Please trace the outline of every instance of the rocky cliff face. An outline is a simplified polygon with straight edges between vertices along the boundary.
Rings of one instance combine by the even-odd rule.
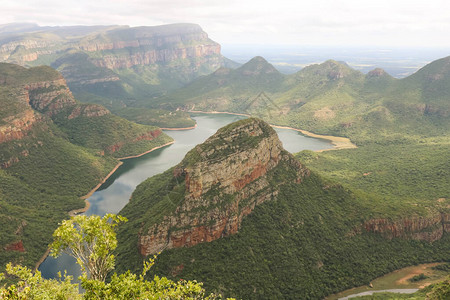
[[[32,110],[26,110],[26,111],[15,116],[13,118],[7,125],[0,126],[0,144],[4,142],[15,140],[19,140],[25,136],[30,131],[34,124],[40,120],[40,117],[35,114]]]
[[[28,84],[24,86],[25,90],[28,92],[30,105],[36,110],[42,113],[44,113],[50,116],[55,115],[59,113],[67,107],[76,105],[76,102],[72,95],[63,78],[51,81],[36,82]]]
[[[187,46],[179,48],[177,47],[169,49],[149,49],[146,47],[138,47],[137,51],[130,51],[130,53],[118,54],[110,54],[106,55],[101,58],[91,60],[97,67],[103,67],[111,69],[123,69],[138,65],[150,65],[158,63],[170,63],[177,60],[194,59],[199,59],[204,58],[203,63],[207,62],[212,64],[215,69],[221,66],[220,53],[220,45],[213,43],[215,44],[206,44],[191,46]],[[196,67],[200,67],[202,60],[200,60],[196,63]],[[209,56],[218,56],[213,58],[205,59]],[[120,49],[122,48],[112,48],[112,50]]]
[[[122,28],[112,27],[82,34],[77,37],[61,35],[57,38],[43,40],[37,33],[24,36],[13,37],[5,43],[0,45],[0,60],[25,65],[38,59],[43,55],[53,55],[57,56],[68,49],[75,50],[90,54],[95,65],[112,69],[129,68],[136,65],[149,65],[159,63],[168,64],[177,60],[190,59],[199,59],[197,64],[211,64],[215,69],[224,64],[220,52],[220,45],[209,39],[207,34],[196,24],[173,24],[162,26],[148,27]],[[54,30],[46,28],[41,31]]]
[[[432,242],[441,239],[444,232],[450,232],[450,214],[446,213],[437,213],[426,217],[408,217],[398,220],[391,220],[379,218],[380,219],[371,219],[363,224],[363,229],[369,232],[373,232],[382,234],[385,237],[389,239],[396,238],[402,238]]]
[[[2,109],[2,113],[8,115],[0,121],[0,145],[15,141],[19,141],[30,135],[33,129],[40,126],[41,130],[45,128],[48,121],[44,116],[53,117],[61,113],[67,114],[66,118],[71,119],[81,116],[90,117],[95,117],[109,114],[108,110],[98,105],[81,105],[76,102],[62,77],[54,80],[43,81],[39,80],[16,84],[11,84],[10,81],[14,81],[9,76],[0,76],[4,78],[0,83],[0,87],[8,92],[8,101],[5,98]],[[15,146],[11,144],[12,148],[4,146],[9,150],[2,155],[0,165],[1,169],[5,169],[20,161],[20,157],[28,156],[29,153],[25,146],[21,144]],[[36,147],[40,146],[42,142],[33,143]]]
[[[68,114],[67,119],[73,119],[81,116],[90,117],[99,117],[110,113],[107,109],[99,105],[78,105],[67,85],[62,75],[60,79],[49,81],[36,82],[24,85],[24,89],[26,90],[29,101],[28,101],[32,108],[51,117],[56,115],[62,112],[66,112]]]
[[[32,128],[35,123],[40,121],[41,117],[32,110],[29,106],[29,100],[28,93],[24,92],[16,96],[16,101],[21,103],[25,110],[22,111],[7,117],[2,120],[5,124],[0,126],[0,144],[5,142],[22,139]]]
[[[184,159],[173,171],[173,177],[184,185],[184,196],[174,212],[163,217],[162,221],[152,225],[147,229],[141,229],[138,245],[140,253],[145,256],[156,253],[164,249],[191,246],[204,242],[209,242],[238,232],[243,219],[258,205],[277,197],[279,187],[270,182],[272,172],[282,164],[288,164],[294,168],[297,174],[296,182],[301,182],[302,178],[309,175],[309,171],[284,150],[275,132],[269,125],[258,119],[247,119],[232,124],[220,130],[203,144],[199,145],[189,152]]]

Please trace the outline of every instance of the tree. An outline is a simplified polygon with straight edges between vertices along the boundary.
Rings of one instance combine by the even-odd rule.
[[[53,234],[54,240],[50,246],[52,256],[56,257],[64,252],[75,257],[83,272],[88,278],[96,280],[104,281],[109,271],[113,270],[115,265],[115,259],[112,252],[117,246],[116,234],[114,230],[119,223],[128,221],[124,217],[108,214],[101,218],[98,216],[92,216],[88,217],[83,215],[73,217],[69,220],[64,220]]]
[[[7,274],[19,277],[19,283],[11,285],[0,287],[0,300],[47,300],[51,299],[68,300],[107,300],[140,299],[221,299],[220,295],[211,294],[206,295],[201,283],[195,281],[183,280],[176,282],[166,278],[155,276],[152,281],[145,280],[145,276],[154,263],[156,256],[144,262],[143,272],[139,276],[128,271],[119,275],[114,273],[109,282],[105,282],[106,274],[114,268],[114,256],[110,253],[118,246],[114,229],[119,223],[127,221],[122,217],[110,214],[102,218],[98,216],[76,216],[61,223],[60,227],[54,231],[54,242],[50,245],[53,257],[65,252],[75,257],[82,268],[83,273],[80,277],[81,285],[85,290],[84,294],[79,294],[79,285],[71,283],[71,276],[65,276],[58,279],[43,279],[39,271],[34,274],[26,267],[7,265]],[[4,274],[0,274],[0,281],[4,278]]]
[[[450,276],[448,276],[445,280],[434,285],[430,293],[427,294],[426,297],[427,300],[443,300],[450,299]]]
[[[39,270],[34,273],[29,268],[20,266],[13,266],[10,262],[6,267],[7,274],[19,278],[19,282],[8,286],[0,287],[0,299],[19,300],[36,299],[34,300],[60,299],[81,300],[83,297],[79,293],[79,285],[71,283],[72,277],[70,276],[64,276],[64,280],[59,272],[59,279],[43,279]],[[0,281],[4,278],[4,274],[0,274]]]

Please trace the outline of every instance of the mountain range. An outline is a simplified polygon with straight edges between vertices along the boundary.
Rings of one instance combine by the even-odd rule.
[[[448,134],[450,109],[448,103],[449,57],[438,60],[427,65],[409,77],[402,79],[395,79],[381,69],[375,69],[366,74],[356,71],[344,63],[330,60],[318,65],[311,65],[292,75],[284,75],[280,73],[262,57],[256,57],[237,69],[220,68],[213,74],[196,79],[191,83],[156,100],[157,105],[162,107],[181,108],[188,110],[213,111],[225,111],[248,114],[261,117],[275,124],[305,129],[317,133],[347,136],[359,144],[378,135],[392,136],[400,131],[421,134]],[[363,128],[366,134],[362,135]]]

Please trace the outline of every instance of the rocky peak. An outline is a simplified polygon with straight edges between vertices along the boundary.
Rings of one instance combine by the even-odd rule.
[[[329,60],[325,62],[324,61],[323,66],[326,70],[327,69],[328,73],[327,75],[329,79],[335,80],[343,78],[349,75],[351,70],[349,66],[345,63],[339,62],[333,60]]]
[[[266,74],[279,74],[278,70],[274,67],[262,57],[260,56],[256,56],[249,61],[238,69],[237,70],[242,74],[248,76],[252,76]]]
[[[273,171],[283,165],[289,165],[295,173],[295,182],[301,182],[303,177],[309,175],[309,171],[284,150],[274,130],[266,123],[258,119],[250,118],[233,123],[221,129],[204,143],[197,146],[189,152],[180,164],[173,169],[173,178],[184,186],[184,194],[182,200],[171,214],[164,215],[161,221],[142,228],[139,237],[139,250],[142,255],[149,255],[168,248],[191,246],[204,242],[209,242],[228,235],[238,232],[243,218],[252,212],[255,206],[275,198],[278,193],[278,186],[270,183]]]
[[[370,78],[374,78],[387,77],[385,76],[390,77],[390,75],[384,70],[380,68],[377,68],[367,73],[367,77]]]

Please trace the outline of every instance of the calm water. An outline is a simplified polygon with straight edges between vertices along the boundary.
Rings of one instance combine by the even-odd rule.
[[[147,178],[166,170],[180,162],[188,151],[198,144],[203,142],[220,128],[230,123],[245,117],[222,114],[202,114],[192,117],[197,121],[198,127],[192,130],[180,131],[167,131],[165,132],[177,141],[172,145],[154,151],[141,157],[132,159],[125,160],[123,165],[88,199],[91,205],[86,214],[90,215],[94,214],[102,216],[108,213],[117,213],[125,206],[136,186]],[[297,131],[286,129],[275,129],[283,143],[284,148],[292,153],[298,152],[302,150],[314,150],[327,149],[333,146],[327,141],[303,136]],[[57,276],[58,271],[67,270],[69,275],[73,275],[75,279],[80,275],[80,271],[73,258],[68,256],[63,256],[57,259],[49,257],[43,262],[39,268],[45,278],[52,278]]]

